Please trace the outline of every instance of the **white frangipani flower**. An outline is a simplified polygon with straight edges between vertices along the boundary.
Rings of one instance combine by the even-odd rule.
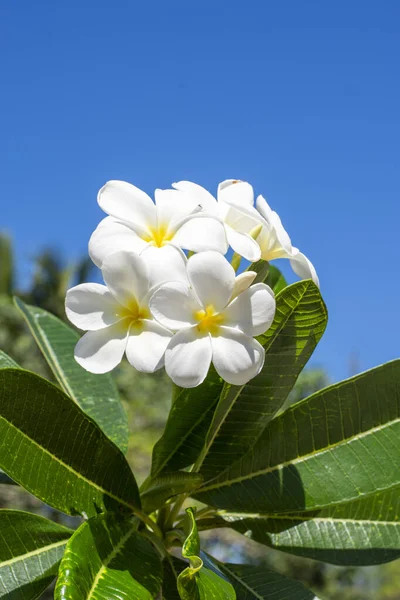
[[[204,188],[197,184],[187,181],[182,181],[171,184],[174,189],[185,192],[192,196],[207,214],[215,215],[224,222],[227,239],[229,244],[235,252],[251,262],[259,260],[261,256],[260,247],[251,235],[257,228],[259,224],[258,216],[254,210],[254,195],[252,186],[247,182],[236,180],[227,180],[219,184],[217,194],[217,200]],[[247,207],[252,207],[255,214],[251,214]]]
[[[271,209],[265,199],[260,195],[257,199],[256,204],[257,210],[261,217],[262,228],[257,240],[261,250],[261,258],[267,261],[271,261],[280,258],[288,258],[294,272],[302,279],[312,279],[319,288],[319,279],[312,263],[298,248],[292,246],[290,238],[283,226],[277,213]]]
[[[139,253],[149,245],[159,250],[169,245],[197,252],[211,249],[224,254],[228,248],[223,223],[214,215],[206,215],[201,209],[196,198],[191,195],[175,190],[155,190],[155,204],[146,193],[129,183],[121,181],[108,181],[98,193],[98,202],[100,206],[109,216],[102,220],[92,235],[89,244],[89,254],[96,265],[101,267],[103,260],[110,252],[118,250],[127,250]],[[158,259],[163,260],[160,254]]]
[[[66,315],[77,328],[88,331],[79,341],[75,348],[75,358],[79,364],[87,370],[94,373],[105,373],[117,366],[125,353],[130,364],[139,371],[150,373],[156,371],[164,365],[164,352],[173,334],[152,317],[148,304],[152,286],[164,280],[160,269],[153,271],[154,262],[151,250],[145,249],[140,257],[132,252],[118,251],[108,255],[104,260],[102,266],[102,274],[106,285],[94,283],[84,283],[69,289],[66,298]],[[167,279],[186,280],[185,264],[187,259],[182,252],[174,248],[169,248],[169,262],[165,266]]]
[[[161,325],[175,332],[167,348],[165,356],[165,365],[167,373],[176,384],[182,387],[194,387],[203,382],[212,361],[220,376],[229,383],[240,385],[244,384],[257,375],[263,366],[265,353],[263,347],[252,337],[264,333],[272,323],[275,312],[275,300],[272,290],[266,285],[261,283],[250,286],[255,276],[254,272],[241,274],[236,278],[234,270],[227,260],[217,252],[209,251],[194,255],[187,261],[187,274],[190,285],[180,282],[164,283],[157,288],[150,299],[149,306],[153,315]]]

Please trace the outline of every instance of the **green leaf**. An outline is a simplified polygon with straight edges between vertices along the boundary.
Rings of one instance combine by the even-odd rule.
[[[400,486],[400,446],[399,442],[400,430],[400,360],[396,360],[340,383],[327,388],[298,403],[270,423],[252,450],[209,484],[205,485],[195,497],[205,503],[229,510],[241,512],[274,513],[296,512],[323,508],[373,495],[378,491],[390,490]]]
[[[284,277],[279,269],[274,266],[263,260],[261,260],[250,265],[247,270],[256,272],[257,275],[253,283],[257,283],[261,282],[265,283],[270,286],[276,296],[283,289],[288,285]]]
[[[163,572],[162,595],[162,600],[180,600],[177,584],[178,575],[187,567],[187,563],[168,554],[166,558],[163,562]]]
[[[229,578],[236,592],[238,600],[314,600],[315,596],[314,593],[306,589],[303,585],[280,574],[267,569],[262,565],[258,566],[218,563],[218,566],[222,573]]]
[[[163,435],[153,448],[152,467],[152,477],[156,477],[159,473],[176,471],[194,463],[204,443],[204,439],[212,419],[212,415],[224,383],[212,366],[206,379],[199,387],[188,389],[174,387],[174,400]]]
[[[225,578],[221,577],[214,571],[203,566],[203,561],[200,557],[200,540],[196,524],[194,508],[187,508],[186,512],[189,518],[190,528],[188,536],[182,547],[182,556],[189,560],[189,566],[178,575],[178,590],[182,600],[236,600],[236,595],[232,586]]]
[[[179,472],[167,473],[159,476],[151,481],[149,485],[142,494],[141,498],[143,508],[146,513],[150,513],[160,507],[170,498],[179,494],[188,493],[200,487],[203,481],[203,477],[199,473]]]
[[[276,315],[271,328],[259,338],[266,351],[265,364],[260,374],[244,386],[236,386],[225,384],[208,433],[203,451],[205,458],[200,471],[207,481],[223,471],[252,448],[269,422],[285,401],[325,330],[327,321],[326,308],[318,289],[312,281],[304,280],[287,287],[276,297]]]
[[[0,598],[7,600],[33,600],[38,598],[56,576],[58,565],[64,552],[66,544],[72,533],[69,529],[33,514],[15,510],[0,510]]]
[[[37,375],[21,369],[2,369],[0,373],[0,467],[14,480],[46,503],[68,514],[94,515],[109,508],[123,507],[132,511],[141,505],[136,482],[123,454],[105,435],[100,429],[77,405],[56,386]]]
[[[54,600],[110,600],[114,598],[125,598],[131,600],[151,600],[159,593],[162,581],[162,565],[158,554],[148,539],[137,531],[137,520],[123,520],[109,513],[92,518],[83,524],[75,533],[68,543],[60,567]]]
[[[126,454],[129,435],[127,417],[121,403],[117,389],[111,375],[107,374],[91,374],[84,369],[74,360],[74,348],[80,337],[71,327],[50,313],[37,307],[24,304],[20,299],[14,298],[15,303],[28,325],[39,347],[61,387],[100,427],[109,438]]]
[[[330,508],[291,515],[261,515],[257,516],[225,514],[218,518],[209,520],[206,528],[230,527],[261,543],[276,549],[297,555],[338,565],[351,565],[358,566],[380,564],[400,558],[400,487],[392,490],[377,493],[362,499],[337,505]],[[199,527],[205,527],[200,520]]]
[[[0,350],[0,369],[9,368],[18,368],[19,366],[15,361],[4,352]]]
[[[13,485],[17,485],[15,481],[10,478],[4,471],[0,470],[0,484]]]

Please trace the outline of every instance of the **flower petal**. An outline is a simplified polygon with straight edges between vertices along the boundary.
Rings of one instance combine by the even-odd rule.
[[[164,366],[164,354],[173,334],[161,325],[154,321],[148,320],[143,320],[139,326],[132,325],[130,329],[126,349],[126,355],[129,362],[135,369],[141,372],[152,373]]]
[[[209,334],[204,334],[200,335],[196,327],[184,329],[173,336],[166,351],[165,358],[165,362],[166,372],[175,384],[181,387],[190,388],[195,387],[203,382],[207,375],[211,362],[212,352],[210,338]]]
[[[212,361],[219,375],[227,382],[234,385],[243,385],[256,376],[261,370],[264,363],[265,351],[258,341],[236,329],[228,327],[221,327],[219,336],[211,337],[212,353]]]
[[[209,251],[200,253],[193,256],[188,260],[187,267],[187,272],[189,280],[197,296],[204,308],[211,304],[216,312],[220,312],[228,303],[232,295],[235,281],[235,271],[228,261],[220,254],[216,252]]]
[[[100,190],[98,194],[98,203],[103,210],[110,215],[115,217],[120,220],[129,222],[138,225],[141,229],[146,230],[150,227],[156,227],[156,208],[151,198],[143,191],[128,182],[114,180],[106,183]]]
[[[119,317],[117,316],[118,306],[115,299],[109,291],[106,286],[95,283],[85,283],[76,286],[68,290],[66,295],[65,308],[66,314],[71,323],[80,329],[85,330],[96,330],[104,328],[118,321]]]
[[[225,227],[227,238],[229,244],[235,252],[251,262],[255,262],[259,260],[261,256],[261,252],[259,244],[249,235],[246,233],[240,233],[226,224]]]
[[[149,303],[150,310],[154,318],[165,327],[171,330],[177,330],[189,327],[196,324],[197,322],[194,316],[195,312],[202,308],[189,286],[179,282],[170,282],[163,284],[157,288],[150,298]]]
[[[224,312],[224,314],[227,320],[226,324],[230,327],[237,327],[246,334],[252,336],[262,335],[271,325],[274,319],[276,306],[274,294],[270,287],[263,283],[257,283],[249,288],[238,296],[232,301]]]
[[[290,260],[290,263],[293,270],[301,279],[312,279],[315,284],[320,288],[319,279],[315,269],[313,265],[309,259],[302,253],[296,248],[293,248],[293,255]]]
[[[217,195],[218,201],[228,202],[233,202],[238,205],[244,204],[250,206],[254,206],[254,194],[252,186],[247,182],[239,180],[228,179],[220,183],[218,187],[218,193]]]
[[[186,269],[187,258],[181,249],[168,243],[167,245],[160,247],[149,245],[142,251],[140,255],[145,262],[147,267],[149,280],[149,288],[165,282],[179,281],[188,284]]]
[[[198,203],[194,197],[182,191],[179,191],[175,189],[155,189],[155,199],[157,210],[157,226],[167,228],[174,229],[174,224],[184,219],[194,212],[198,210]]]
[[[121,362],[126,346],[129,320],[125,319],[115,324],[100,330],[87,332],[78,342],[75,348],[74,356],[76,361],[85,369],[93,373],[105,373],[110,371],[114,368]]]
[[[231,298],[231,301],[237,296],[243,292],[248,289],[253,282],[257,275],[256,271],[245,271],[240,274],[236,276],[235,280],[234,287]]]
[[[94,263],[101,269],[104,258],[113,252],[120,250],[124,250],[139,253],[146,247],[147,243],[141,238],[127,225],[118,221],[112,217],[107,217],[101,221],[89,240],[89,254]]]
[[[219,219],[201,214],[197,214],[183,222],[176,232],[172,240],[173,244],[185,249],[195,252],[200,252],[208,250],[212,250],[224,254],[227,252],[228,248],[224,225]]]
[[[127,306],[134,299],[139,303],[147,295],[149,288],[149,282],[147,268],[143,259],[139,256],[131,252],[119,251],[108,255],[103,262],[102,269],[103,278],[108,288],[115,297],[122,305]]]
[[[172,185],[173,188],[187,193],[191,195],[202,208],[205,212],[216,215],[217,213],[217,201],[206,189],[199,185],[195,183],[187,181],[181,181],[173,184]]]

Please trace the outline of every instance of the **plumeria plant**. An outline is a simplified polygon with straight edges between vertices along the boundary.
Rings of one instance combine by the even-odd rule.
[[[98,203],[107,214],[89,239],[89,254],[101,271],[104,284],[85,283],[68,290],[65,307],[68,319],[83,335],[46,311],[15,300],[51,369],[57,385],[23,369],[4,353],[0,354],[0,482],[21,486],[55,509],[77,518],[74,530],[34,514],[13,510],[0,510],[0,599],[35,600],[56,577],[54,597],[58,600],[312,600],[315,595],[299,583],[260,566],[223,563],[202,550],[200,532],[226,527],[263,545],[285,552],[338,565],[373,565],[400,557],[400,360],[393,361],[329,387],[282,411],[284,403],[326,329],[327,315],[314,265],[293,245],[277,214],[260,195],[255,202],[252,185],[235,179],[220,183],[216,198],[200,186],[183,180],[168,190],[155,190],[155,201],[132,184],[110,180],[99,192]],[[126,457],[129,435],[126,416],[110,373],[125,356],[134,370],[151,374],[164,367],[173,384],[172,405],[163,434],[153,449],[151,472],[139,488]],[[300,280],[290,286],[270,261],[287,257]],[[252,264],[240,272],[242,257]]]

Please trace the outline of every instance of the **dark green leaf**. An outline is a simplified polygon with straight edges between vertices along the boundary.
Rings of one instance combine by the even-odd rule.
[[[29,513],[13,510],[0,510],[0,598],[7,600],[33,600],[38,598],[56,576],[58,565],[64,552],[67,541],[73,532],[66,528],[41,517]]]
[[[248,271],[253,271],[257,273],[254,283],[263,282],[270,286],[276,296],[283,289],[288,285],[285,278],[282,274],[279,269],[274,266],[263,260],[253,263],[249,266]]]
[[[219,576],[215,571],[203,566],[203,561],[200,557],[200,541],[195,519],[195,514],[192,508],[185,509],[190,522],[190,527],[188,536],[182,547],[182,556],[189,560],[189,566],[178,575],[178,588],[180,596],[182,600],[236,600],[236,595],[232,586],[225,578]]]
[[[125,453],[127,449],[129,435],[127,417],[121,403],[117,389],[111,375],[107,374],[93,374],[86,371],[74,360],[74,348],[80,337],[71,327],[50,313],[37,307],[24,304],[20,299],[15,298],[15,303],[26,321],[35,339],[61,387],[100,427],[109,438]]]
[[[142,505],[144,510],[148,513],[152,512],[163,505],[168,499],[179,494],[191,492],[195,489],[199,488],[203,481],[203,477],[199,473],[179,472],[173,473],[165,473],[152,480],[149,485],[142,494]]]
[[[314,593],[307,589],[301,584],[282,575],[267,569],[263,566],[239,565],[217,563],[223,574],[229,578],[236,592],[238,600],[313,600],[315,597]]]
[[[280,513],[313,510],[355,500],[400,486],[400,446],[399,442],[400,430],[400,359],[371,370],[345,381],[327,388],[298,403],[270,423],[250,453],[237,462],[195,495],[200,501],[229,510],[251,513]]]
[[[7,368],[18,368],[19,366],[15,361],[4,352],[0,350],[0,369]]]
[[[68,514],[85,514],[90,516],[109,508],[123,507],[132,511],[141,504],[135,479],[124,456],[91,419],[67,396],[56,386],[35,374],[19,369],[2,369],[0,373],[0,467],[19,484],[48,504]]]
[[[276,298],[276,314],[272,327],[259,339],[266,351],[265,364],[260,374],[244,386],[236,386],[225,384],[208,433],[203,451],[205,458],[201,470],[206,480],[216,476],[251,449],[271,419],[283,404],[323,334],[327,321],[326,309],[318,289],[311,280],[298,282],[285,288]]]
[[[280,550],[301,556],[335,564],[360,566],[378,564],[394,560],[400,557],[400,487],[384,492],[378,492],[368,497],[316,511],[291,515],[277,515],[247,516],[229,515],[209,520],[206,528],[211,528],[223,526],[232,528],[261,543]]]
[[[180,600],[177,584],[177,579],[180,573],[187,567],[187,563],[170,555],[163,561],[163,572],[162,595],[162,600]]]
[[[64,557],[61,562],[55,594],[55,600],[109,600],[113,599],[148,600],[154,599],[160,590],[162,581],[162,565],[158,554],[148,539],[138,532],[136,520],[123,520],[109,513],[93,518],[83,524],[68,542]]]

